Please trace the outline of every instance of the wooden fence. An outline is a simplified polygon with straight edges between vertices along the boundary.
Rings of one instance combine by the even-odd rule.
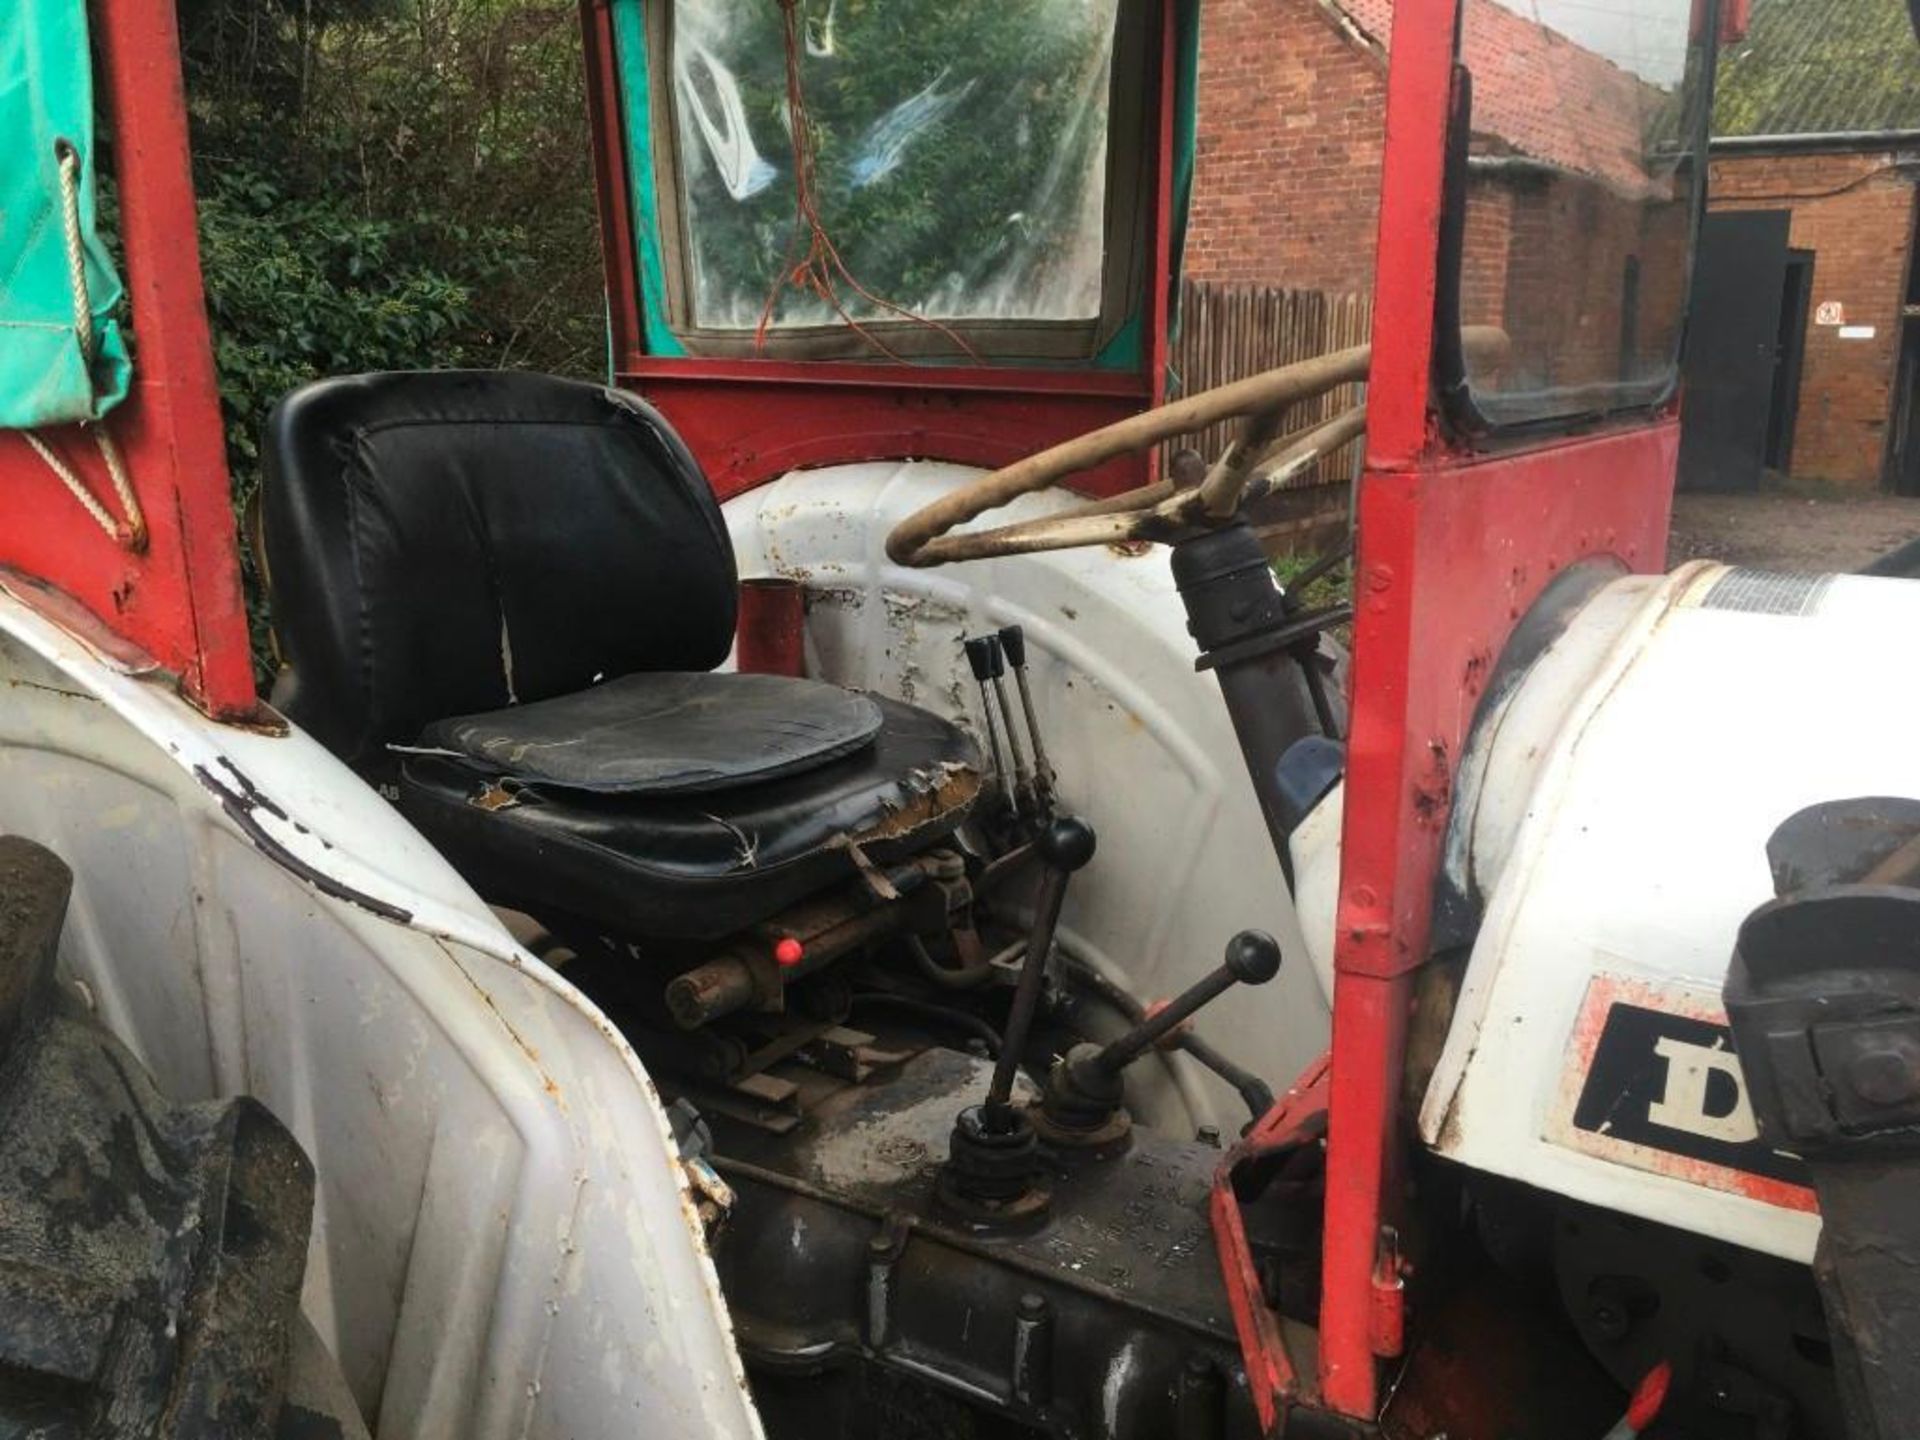
[[[1176,395],[1189,395],[1278,366],[1368,342],[1373,308],[1369,296],[1186,280],[1182,287],[1179,330],[1173,349],[1171,391]],[[1359,402],[1362,386],[1348,385],[1295,407],[1284,428],[1289,432],[1308,428]],[[1357,472],[1364,441],[1358,440],[1322,461],[1316,471],[1301,475],[1294,486],[1343,485]],[[1225,449],[1237,422],[1214,426],[1187,441],[1211,463]]]

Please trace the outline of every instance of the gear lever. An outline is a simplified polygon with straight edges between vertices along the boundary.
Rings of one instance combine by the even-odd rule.
[[[1100,1146],[1116,1143],[1127,1134],[1131,1122],[1123,1104],[1123,1071],[1193,1014],[1237,984],[1264,985],[1278,973],[1283,957],[1278,943],[1264,931],[1244,930],[1229,939],[1222,964],[1123,1034],[1104,1045],[1080,1043],[1053,1065],[1041,1107],[1040,1134],[1057,1145]]]
[[[1036,837],[1035,849],[1043,864],[1033,922],[1000,1049],[984,1104],[964,1108],[956,1119],[950,1143],[950,1157],[939,1182],[939,1195],[948,1208],[980,1224],[1001,1224],[1036,1221],[1045,1214],[1049,1193],[1037,1183],[1040,1157],[1027,1111],[1012,1104],[1013,1085],[1032,1025],[1070,877],[1092,859],[1097,841],[1091,826],[1074,816],[1054,818]]]

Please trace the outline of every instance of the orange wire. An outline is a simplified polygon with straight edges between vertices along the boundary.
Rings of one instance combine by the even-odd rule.
[[[779,296],[788,285],[817,294],[852,331],[891,360],[904,364],[904,358],[859,322],[847,310],[838,295],[836,276],[867,303],[942,334],[976,364],[985,364],[983,357],[952,327],[874,294],[856,279],[836,248],[819,214],[815,198],[816,152],[801,72],[798,27],[799,0],[776,0],[782,9],[787,98],[794,167],[796,225],[755,330],[755,353],[763,353]],[[808,240],[804,256],[796,264],[792,258],[802,229]]]

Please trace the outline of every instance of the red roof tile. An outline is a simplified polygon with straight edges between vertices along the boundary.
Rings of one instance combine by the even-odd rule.
[[[1564,35],[1493,0],[1466,0],[1463,55],[1474,78],[1474,133],[1481,152],[1515,152],[1638,191],[1647,185],[1643,138],[1668,101],[1667,94]],[[1389,48],[1394,0],[1326,0],[1372,42]]]

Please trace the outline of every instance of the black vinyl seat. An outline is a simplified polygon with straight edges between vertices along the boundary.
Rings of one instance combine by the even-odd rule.
[[[648,938],[715,939],[856,873],[857,854],[881,864],[936,842],[962,821],[979,789],[978,751],[957,727],[914,707],[808,680],[712,672],[732,648],[737,580],[719,508],[691,456],[658,412],[625,393],[545,376],[501,372],[413,372],[317,381],[285,398],[267,420],[262,526],[278,638],[289,666],[273,697],[282,712],[393,795],[411,819],[490,900]]]

